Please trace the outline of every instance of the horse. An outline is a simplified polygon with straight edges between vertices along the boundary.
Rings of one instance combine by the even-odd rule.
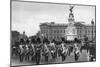
[[[80,51],[78,50],[76,50],[74,51],[75,61],[79,61],[78,60],[80,56]]]
[[[77,43],[76,45],[75,43],[74,48],[74,53],[75,61],[79,61],[78,60],[80,56],[80,49]]]
[[[26,50],[25,48],[25,59],[26,61],[30,61],[30,58],[32,53],[32,49],[31,45],[27,44],[25,46]]]
[[[12,45],[12,56],[14,56],[18,55],[18,50],[16,46]]]
[[[96,48],[94,44],[91,44],[91,46],[89,46],[89,61],[95,61],[96,59]]]
[[[55,47],[55,43],[51,43],[49,44],[49,48],[52,58],[52,59],[56,59],[57,57],[57,48]]]
[[[20,62],[23,62],[26,51],[25,50],[25,46],[21,44],[20,43],[18,51],[19,55]]]
[[[74,47],[73,46],[69,46],[68,49],[68,53],[69,57],[70,55],[73,51]]]
[[[44,43],[43,46],[42,50],[42,54],[45,58],[45,62],[48,62],[48,60],[50,53],[49,49],[46,43]]]
[[[31,49],[30,52],[31,61],[35,60],[35,48],[34,44],[31,43],[30,48]]]
[[[61,46],[61,54],[60,52],[62,59],[62,61],[64,61],[68,55],[69,49],[67,46],[66,48],[64,43],[62,43]]]
[[[42,47],[40,43],[39,42],[36,46],[35,44],[35,59],[37,66],[39,64],[41,59],[41,55]]]
[[[12,56],[18,56],[19,55],[18,52],[18,47],[20,43],[18,42],[14,42],[14,43],[11,47],[11,52]]]

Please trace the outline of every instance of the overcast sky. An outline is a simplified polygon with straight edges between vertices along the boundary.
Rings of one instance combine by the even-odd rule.
[[[24,2],[12,1],[12,30],[16,30],[20,32],[21,34],[24,30],[28,36],[33,35],[34,35],[40,30],[39,28],[39,24],[42,23],[46,22],[50,22],[54,21],[56,23],[68,23],[68,21],[69,9],[70,5],[56,4],[41,3],[29,2]],[[95,7],[91,6],[78,6],[76,4],[73,10],[74,15],[75,19],[75,21],[83,21],[87,24],[90,24],[92,19],[95,20]]]

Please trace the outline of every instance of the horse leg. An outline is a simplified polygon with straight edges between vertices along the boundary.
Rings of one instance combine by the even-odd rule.
[[[76,53],[75,56],[75,61],[78,61],[79,57]]]
[[[48,62],[48,57],[49,56],[45,55],[45,62]]]
[[[70,56],[70,50],[67,51],[67,56]]]
[[[61,56],[62,57],[62,61],[66,60],[65,59],[65,57],[63,53]]]
[[[20,62],[23,62],[23,54],[20,54],[19,58],[20,56]]]
[[[27,56],[27,61],[29,61],[29,53]]]

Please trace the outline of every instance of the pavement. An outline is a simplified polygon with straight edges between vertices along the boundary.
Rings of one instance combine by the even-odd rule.
[[[58,58],[54,60],[53,58],[51,61],[51,57],[49,57],[49,61],[48,64],[51,63],[49,64],[60,63],[64,63],[75,62],[74,57],[74,53],[71,53],[71,55],[66,57],[65,61],[62,62],[61,57],[56,57]],[[29,61],[19,62],[19,60],[16,56],[16,58],[11,58],[11,66],[15,66],[24,65],[36,65],[36,63],[34,62]],[[89,55],[86,50],[83,50],[82,53],[81,53],[78,61],[88,61],[88,57]],[[48,63],[44,61],[44,57],[40,57],[42,58],[40,62],[40,64],[45,64]]]

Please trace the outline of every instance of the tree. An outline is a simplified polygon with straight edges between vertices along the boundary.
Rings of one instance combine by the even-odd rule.
[[[17,37],[21,34],[17,31],[11,31],[11,42],[12,44],[10,45],[15,45],[16,43],[17,42],[18,42],[19,37]]]
[[[11,31],[11,36],[12,40],[17,41],[18,40],[18,36],[21,34],[17,31]]]

